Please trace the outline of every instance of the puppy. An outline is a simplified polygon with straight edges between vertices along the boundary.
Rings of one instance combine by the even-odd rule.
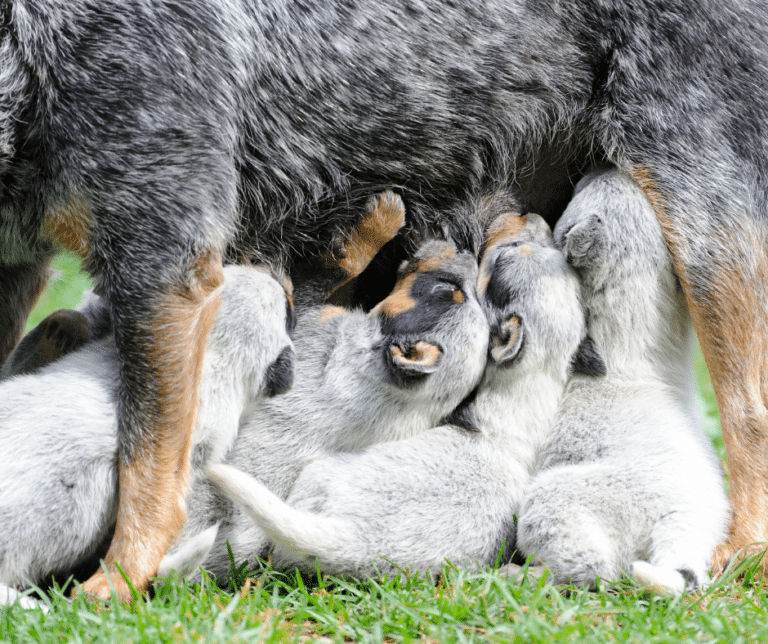
[[[485,366],[489,326],[475,292],[477,262],[470,253],[457,253],[452,243],[434,241],[426,243],[414,258],[401,267],[395,290],[369,313],[324,305],[300,313],[295,339],[299,364],[293,389],[284,396],[262,403],[257,411],[243,420],[238,439],[225,462],[259,481],[276,498],[285,499],[296,485],[296,480],[308,464],[336,454],[342,463],[374,445],[410,438],[438,425],[477,386]],[[196,534],[221,521],[215,544],[202,563],[205,569],[224,579],[232,569],[226,543],[239,558],[266,556],[269,544],[267,534],[236,506],[208,486],[194,486],[190,493],[188,518],[178,547],[195,540]],[[187,570],[197,567],[182,556],[162,562],[161,571],[175,566]]]
[[[591,333],[607,365],[607,377],[597,380],[575,374],[569,383],[539,472],[526,492],[519,519],[519,547],[552,570],[552,581],[594,588],[598,579],[611,582],[625,573],[667,595],[695,589],[707,581],[707,571],[716,545],[724,538],[729,516],[720,467],[701,425],[696,403],[691,356],[693,332],[684,296],[652,206],[632,178],[611,168],[594,171],[577,185],[575,196],[555,229],[555,239],[582,280]]]
[[[117,441],[116,410],[119,375],[118,357],[112,336],[107,335],[28,375],[15,375],[0,385],[0,527],[0,584],[11,586],[48,583],[52,572],[63,576],[96,555],[114,527],[117,508]],[[226,268],[221,310],[213,328],[203,369],[203,393],[192,459],[201,467],[222,455],[236,436],[242,411],[260,400],[283,392],[291,385],[294,363],[291,335],[295,318],[286,288],[263,269],[233,266]],[[47,343],[40,341],[43,334],[32,334],[16,365],[41,364],[35,346],[47,356]],[[90,329],[89,316],[100,304],[87,301],[84,315],[68,329]]]
[[[229,465],[215,465],[208,469],[215,484],[238,503],[273,542],[272,563],[279,567],[298,567],[303,571],[362,576],[408,569],[438,573],[446,560],[461,566],[488,565],[510,556],[515,542],[514,517],[539,450],[548,432],[572,367],[591,370],[600,367],[587,340],[577,278],[553,243],[548,226],[538,215],[508,215],[492,227],[480,271],[484,308],[491,322],[489,362],[479,386],[451,418],[453,423],[430,429],[406,439],[376,444],[360,452],[336,454],[314,460],[302,470],[285,501],[253,478]]]

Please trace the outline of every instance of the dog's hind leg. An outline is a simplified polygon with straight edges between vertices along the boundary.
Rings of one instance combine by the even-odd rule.
[[[221,286],[223,281],[221,255],[214,251],[202,251],[189,260],[182,279],[170,286],[148,283],[153,290],[143,298],[135,298],[130,309],[119,298],[126,289],[114,290],[115,285],[107,283],[116,342],[121,358],[121,395],[119,401],[119,502],[115,533],[105,560],[110,579],[101,570],[83,585],[84,591],[102,598],[110,598],[110,581],[121,601],[131,601],[131,591],[117,570],[117,563],[137,590],[144,590],[184,521],[192,432],[197,411],[204,349],[219,306]]]
[[[765,550],[768,539],[768,334],[765,329],[768,316],[768,227],[765,222],[750,217],[745,213],[724,213],[716,218],[705,212],[672,207],[647,170],[636,168],[632,174],[648,196],[660,221],[688,302],[689,309],[709,371],[719,408],[722,431],[728,457],[732,516],[728,541],[718,546],[713,561],[714,572],[721,572],[736,553],[746,554]],[[763,569],[768,570],[768,561],[763,559]]]
[[[5,362],[7,358],[19,341],[22,335],[28,315],[45,286],[49,276],[49,264],[50,258],[46,257],[38,263],[29,263],[17,265],[10,265],[0,264],[0,365]]]

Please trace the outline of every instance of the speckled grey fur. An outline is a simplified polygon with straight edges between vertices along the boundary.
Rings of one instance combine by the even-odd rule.
[[[460,254],[443,265],[442,272],[459,285],[465,297],[463,303],[452,308],[433,328],[414,332],[416,337],[438,343],[444,348],[438,370],[414,386],[403,387],[392,379],[382,355],[389,344],[406,339],[387,336],[380,314],[352,310],[323,321],[325,307],[319,306],[301,312],[295,335],[298,365],[294,388],[285,395],[262,403],[256,412],[243,419],[238,440],[225,462],[255,478],[278,498],[286,499],[303,469],[313,461],[336,455],[341,462],[375,444],[412,437],[438,425],[477,385],[485,368],[488,331],[488,323],[475,293],[477,262],[471,254]],[[216,521],[221,521],[218,537],[203,566],[221,578],[228,576],[231,564],[226,547],[227,540],[238,559],[267,555],[269,542],[264,531],[236,506],[208,486],[195,486],[188,497],[188,519],[178,543],[183,544]],[[440,256],[450,245],[443,242],[428,242],[411,263]]]

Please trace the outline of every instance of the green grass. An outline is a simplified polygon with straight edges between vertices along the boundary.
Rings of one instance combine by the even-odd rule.
[[[297,576],[279,574],[262,563],[248,573],[241,569],[235,586],[221,588],[207,578],[201,586],[174,581],[161,588],[153,598],[139,601],[130,608],[85,602],[81,597],[71,601],[58,589],[47,600],[53,610],[46,615],[38,611],[24,611],[15,606],[0,609],[0,642],[188,642],[413,642],[626,642],[630,643],[705,642],[741,643],[768,641],[768,595],[754,573],[757,562],[752,560],[702,592],[681,599],[669,600],[655,598],[627,583],[615,583],[595,593],[553,586],[545,580],[518,582],[504,578],[496,571],[468,574],[448,568],[438,582],[408,575],[383,581],[367,580],[354,583],[324,577],[310,582]],[[71,277],[77,270],[77,259],[62,257],[54,265],[62,273],[42,299],[29,324],[33,325],[54,309],[75,307],[88,280]],[[701,355],[697,355],[696,370],[708,432],[721,458],[725,456],[713,393]],[[734,581],[738,572],[744,573],[740,581]]]

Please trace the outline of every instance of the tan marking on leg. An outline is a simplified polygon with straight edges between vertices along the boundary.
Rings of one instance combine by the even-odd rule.
[[[368,213],[352,232],[349,240],[345,242],[341,248],[336,250],[335,256],[325,259],[330,266],[336,266],[344,271],[345,277],[338,285],[335,290],[339,288],[355,277],[361,274],[375,256],[387,242],[394,238],[405,223],[405,209],[401,197],[391,191],[385,191],[372,199],[368,205]]]
[[[721,572],[737,550],[747,553],[763,550],[768,539],[768,390],[768,334],[764,331],[768,303],[755,286],[768,283],[768,258],[765,251],[767,240],[766,231],[751,224],[746,218],[730,220],[710,244],[720,251],[718,283],[709,284],[705,300],[695,297],[687,267],[683,259],[689,255],[688,240],[669,213],[669,202],[657,188],[649,168],[635,167],[629,172],[644,191],[655,211],[670,249],[677,274],[683,286],[691,316],[710,375],[718,404],[723,437],[728,456],[732,517],[728,542],[718,546],[713,562],[716,572]],[[764,571],[768,562],[763,559]]]
[[[59,247],[65,248],[79,255],[84,262],[90,255],[89,237],[90,233],[92,216],[91,205],[84,197],[73,197],[70,201],[49,209],[45,214],[43,226],[43,234]]]
[[[113,565],[118,562],[138,590],[146,589],[150,577],[155,574],[160,561],[185,521],[185,495],[187,490],[192,434],[199,401],[199,392],[204,350],[220,304],[223,275],[220,254],[213,252],[200,253],[191,270],[190,285],[167,295],[158,307],[158,313],[150,327],[154,350],[149,357],[159,380],[158,407],[154,426],[150,428],[148,444],[140,446],[133,461],[120,464],[118,516],[115,533],[105,560],[121,601],[131,601],[130,592]],[[109,598],[109,587],[103,573],[99,572],[83,585],[85,591],[103,598]]]

